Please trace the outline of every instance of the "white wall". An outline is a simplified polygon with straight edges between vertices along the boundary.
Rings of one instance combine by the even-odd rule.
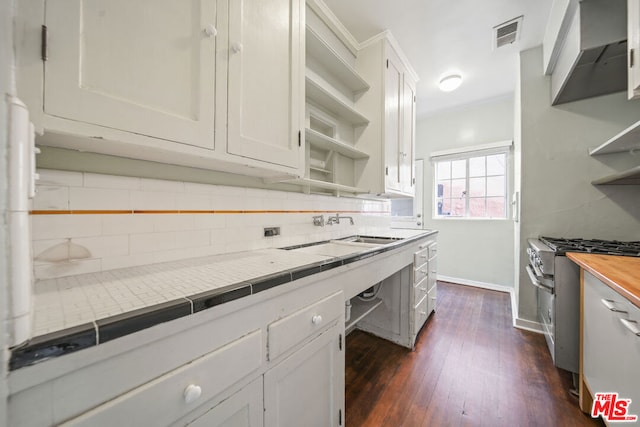
[[[425,228],[439,230],[439,248],[438,271],[439,275],[470,281],[509,287],[513,287],[514,271],[513,243],[514,235],[512,220],[479,220],[433,219],[434,187],[434,176],[433,167],[429,157],[431,152],[513,139],[514,111],[513,96],[505,96],[461,109],[451,110],[424,118],[418,121],[416,135],[416,157],[425,159],[424,186],[424,204]],[[510,156],[510,167],[512,171],[512,156]]]
[[[12,29],[13,1],[1,1],[0,6],[0,134],[0,426],[6,425],[6,421],[7,371],[8,354],[6,347],[6,332],[5,327],[8,317],[8,302],[9,265],[7,240],[8,232],[8,220],[7,215],[8,191],[7,187],[8,179],[7,148],[7,111],[6,96],[13,93],[13,48]]]
[[[520,104],[522,185],[520,264],[526,265],[526,239],[538,235],[628,240],[640,240],[640,186],[592,186],[590,181],[638,165],[640,158],[625,153],[594,157],[588,155],[588,148],[594,148],[640,119],[640,101],[626,101],[626,93],[618,93],[551,107],[550,102],[550,78],[543,75],[542,47],[522,52],[520,58]],[[535,320],[536,299],[535,290],[524,272],[520,271],[519,284],[519,318]]]

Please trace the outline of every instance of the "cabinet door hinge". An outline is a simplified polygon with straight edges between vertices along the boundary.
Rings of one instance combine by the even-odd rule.
[[[415,178],[412,178],[412,183],[414,186],[416,181]]]
[[[416,96],[414,94],[413,100],[415,104],[416,101]]]
[[[301,146],[301,131],[299,131],[298,134],[298,144],[300,148]]]
[[[389,59],[387,59],[386,62],[386,67],[388,70],[389,66]]]
[[[342,411],[340,408],[339,413],[339,425],[342,425]]]
[[[47,44],[48,38],[48,29],[46,25],[42,25],[41,30],[41,57],[42,61],[47,61],[48,57],[48,48]]]
[[[634,67],[634,49],[630,49],[629,52],[629,67],[632,68]]]
[[[339,349],[341,352],[343,347],[342,340],[343,342],[342,334],[339,334]]]
[[[387,175],[388,177],[389,172],[388,167],[387,165],[385,168],[385,175]]]

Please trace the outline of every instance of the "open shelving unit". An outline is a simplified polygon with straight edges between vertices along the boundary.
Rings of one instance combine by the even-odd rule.
[[[594,149],[588,152],[592,156],[627,152],[631,154],[640,153],[640,120]],[[639,166],[592,181],[592,185],[640,185],[640,164]]]
[[[371,87],[356,69],[357,46],[348,42],[349,38],[331,15],[324,12],[322,8],[314,7],[307,3],[305,88],[306,110],[305,143],[306,168],[304,177],[286,180],[287,183],[299,185],[306,192],[315,192],[339,196],[347,194],[368,194],[370,189],[356,187],[356,162],[367,162],[370,157],[368,153],[358,147],[359,130],[369,125],[369,118],[362,114],[357,107],[357,100]]]
[[[348,331],[356,325],[357,323],[383,303],[382,299],[378,298],[371,301],[362,301],[357,298],[353,298],[351,308],[351,315],[349,321],[345,325],[345,331]]]

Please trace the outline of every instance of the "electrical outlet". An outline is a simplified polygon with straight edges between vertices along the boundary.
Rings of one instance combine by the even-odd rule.
[[[265,227],[264,230],[264,237],[271,237],[280,235],[280,227]]]

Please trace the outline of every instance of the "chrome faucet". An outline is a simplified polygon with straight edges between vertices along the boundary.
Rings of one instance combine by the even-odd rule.
[[[327,225],[338,224],[340,224],[340,219],[349,219],[351,225],[354,225],[354,221],[352,217],[350,216],[346,216],[340,217],[338,212],[337,214],[336,212],[336,216],[332,216],[328,217],[327,221]]]

